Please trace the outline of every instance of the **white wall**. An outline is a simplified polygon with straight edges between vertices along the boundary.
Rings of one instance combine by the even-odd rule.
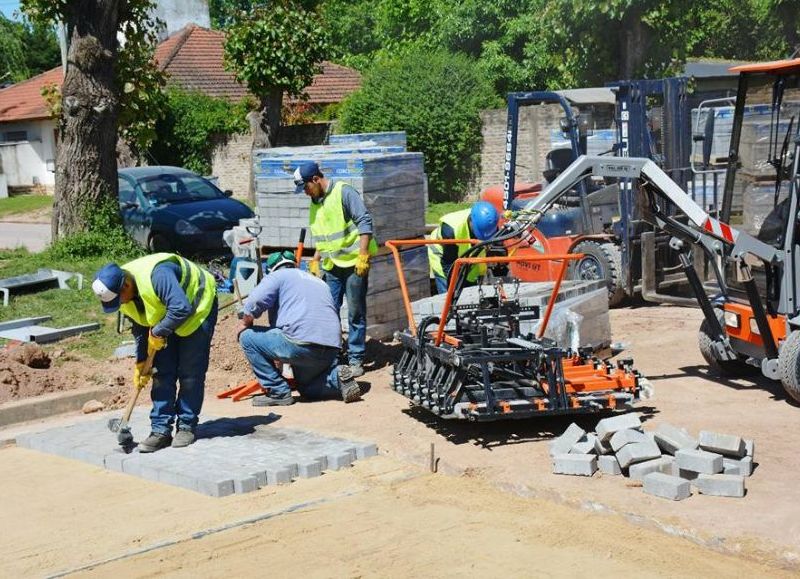
[[[161,35],[162,40],[166,38],[187,25],[193,23],[205,28],[210,28],[210,18],[208,4],[207,0],[158,0],[157,4],[153,12],[154,16],[164,21],[166,28]]]
[[[54,172],[47,170],[48,160],[53,167],[55,160],[55,122],[51,120],[42,120],[14,123],[0,123],[0,165],[9,187],[19,187],[38,185],[54,186]],[[3,132],[27,130],[29,140],[9,143],[2,142]]]

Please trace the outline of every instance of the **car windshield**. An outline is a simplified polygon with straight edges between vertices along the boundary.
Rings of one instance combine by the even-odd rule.
[[[165,173],[139,178],[138,183],[147,198],[156,203],[164,204],[217,199],[225,197],[220,190],[203,178],[189,174],[179,174]]]

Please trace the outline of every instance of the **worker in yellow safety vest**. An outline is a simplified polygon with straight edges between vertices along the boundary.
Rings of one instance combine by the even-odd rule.
[[[370,257],[377,252],[377,244],[373,236],[373,220],[357,190],[346,183],[326,178],[316,162],[307,162],[298,167],[294,174],[296,193],[305,192],[311,199],[309,223],[316,250],[309,267],[310,272],[319,276],[324,271],[324,279],[330,288],[337,313],[347,297],[349,325],[347,348],[348,363],[353,377],[363,376],[366,345],[368,273],[370,266]]]
[[[152,380],[151,434],[137,446],[140,452],[153,452],[169,446],[183,447],[193,443],[204,396],[205,377],[218,309],[215,280],[209,272],[181,256],[167,253],[156,253],[129,262],[121,266],[110,262],[97,272],[92,287],[106,313],[120,312],[131,320],[137,350],[134,380],[135,387],[144,387]],[[145,359],[154,354],[153,366],[156,375],[145,373]],[[177,429],[173,439],[172,428],[177,418]],[[181,388],[176,391],[178,381]]]
[[[483,241],[490,239],[497,231],[499,216],[494,206],[487,202],[481,201],[476,203],[470,208],[461,210],[444,215],[440,220],[439,226],[432,232],[431,239],[477,239]],[[473,246],[467,242],[462,244],[434,244],[428,245],[428,255],[431,274],[435,280],[437,292],[441,294],[447,292],[451,270],[456,259],[462,256]],[[474,285],[486,272],[486,264],[477,264],[470,266],[466,278],[466,285]],[[485,251],[480,253],[485,256]]]

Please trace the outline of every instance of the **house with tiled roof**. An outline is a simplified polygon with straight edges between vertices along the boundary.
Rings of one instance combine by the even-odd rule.
[[[49,85],[59,86],[63,80],[62,68],[58,67],[0,91],[0,163],[9,186],[53,185],[57,132],[56,121],[50,117],[49,107],[42,95],[42,89]],[[155,57],[161,69],[167,73],[168,83],[189,90],[196,90],[215,97],[238,101],[249,94],[246,87],[237,82],[233,73],[225,70],[223,63],[224,33],[189,24],[159,44],[156,50]],[[305,90],[310,105],[320,107],[339,102],[360,87],[361,77],[356,70],[324,61],[321,72]]]

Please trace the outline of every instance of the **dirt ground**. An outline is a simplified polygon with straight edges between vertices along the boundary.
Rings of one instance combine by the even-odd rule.
[[[22,521],[12,540],[0,547],[0,570],[16,571],[10,576],[48,573],[78,567],[168,540],[180,543],[97,567],[93,573],[151,576],[167,571],[177,575],[216,574],[268,568],[316,575],[500,574],[575,575],[588,567],[603,576],[621,572],[645,575],[775,574],[775,569],[756,568],[756,563],[800,569],[800,492],[795,481],[800,464],[795,442],[800,409],[786,401],[780,386],[761,379],[721,381],[707,375],[695,341],[701,317],[698,310],[665,306],[640,306],[612,311],[613,339],[631,344],[628,354],[656,387],[655,397],[639,409],[648,430],[666,421],[696,433],[703,428],[755,438],[757,466],[744,500],[698,496],[676,503],[649,496],[620,477],[569,477],[552,475],[546,442],[568,426],[570,418],[482,424],[438,420],[389,389],[389,364],[397,348],[371,343],[368,354],[376,361],[363,379],[372,385],[363,402],[347,405],[333,401],[272,409],[281,427],[295,426],[377,442],[382,456],[344,473],[339,472],[280,488],[219,500],[15,448],[0,450],[0,489],[12,511],[8,520]],[[204,415],[247,416],[271,411],[215,399],[211,394],[251,376],[235,340],[235,318],[222,318],[215,336]],[[191,533],[314,500],[324,500],[294,512],[190,541]],[[441,476],[420,476],[428,463],[432,442]],[[108,375],[128,376],[128,362],[106,364]],[[594,428],[596,417],[577,421],[585,428]],[[306,547],[299,558],[295,546],[301,540]]]
[[[305,577],[516,576],[573,577],[591,569],[594,577],[720,576],[777,577],[789,574],[759,563],[719,554],[659,532],[638,527],[615,516],[588,512],[576,519],[574,509],[543,500],[518,498],[474,479],[427,474],[386,457],[371,458],[350,469],[251,494],[215,499],[22,449],[0,450],[0,488],[4,488],[4,520],[14,522],[12,533],[5,533],[0,552],[0,575],[10,577],[40,576],[75,571],[75,575],[92,577],[239,576],[254,572]],[[37,488],[37,500],[31,500],[30,488]]]

